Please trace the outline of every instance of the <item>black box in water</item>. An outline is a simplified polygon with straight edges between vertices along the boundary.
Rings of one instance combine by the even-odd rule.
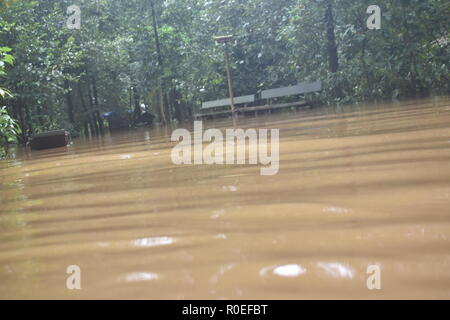
[[[62,130],[57,130],[59,131],[54,131],[42,133],[37,135],[33,136],[30,143],[31,150],[39,150],[63,147],[68,145],[70,141],[70,135],[68,131]]]

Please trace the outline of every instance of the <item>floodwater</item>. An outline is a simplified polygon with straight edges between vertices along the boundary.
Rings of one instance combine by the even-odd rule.
[[[170,142],[171,129],[159,128],[109,135],[89,141],[76,139],[71,147],[25,154],[14,161],[2,161],[0,168],[0,298],[121,299],[310,299],[450,298],[450,99],[442,98],[390,104],[316,109],[237,119],[234,125],[239,128],[280,128],[280,170],[276,176],[261,176],[259,165],[173,165],[170,154],[174,143]],[[77,264],[81,269],[81,290],[68,290],[66,268]],[[381,290],[367,289],[368,265],[378,265],[381,271]],[[233,128],[232,121],[205,122],[204,127]]]

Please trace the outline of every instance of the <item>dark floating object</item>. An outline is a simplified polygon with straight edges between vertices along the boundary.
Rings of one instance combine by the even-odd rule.
[[[70,141],[70,135],[68,131],[62,130],[47,132],[36,135],[33,136],[30,143],[31,150],[39,150],[55,148],[64,147],[68,145]]]

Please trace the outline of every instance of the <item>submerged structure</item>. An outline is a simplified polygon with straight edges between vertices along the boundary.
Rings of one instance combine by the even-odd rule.
[[[67,146],[70,142],[70,133],[64,130],[60,130],[56,131],[52,131],[39,134],[32,137],[30,142],[30,146],[32,150],[40,150],[56,148],[63,147]]]

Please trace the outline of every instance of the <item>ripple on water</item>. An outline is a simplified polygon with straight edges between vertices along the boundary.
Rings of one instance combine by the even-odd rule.
[[[271,266],[263,268],[260,272],[260,276],[264,277],[265,276],[272,270],[272,274],[282,277],[297,277],[307,272],[307,269],[297,264],[287,264],[289,265],[275,266]]]

